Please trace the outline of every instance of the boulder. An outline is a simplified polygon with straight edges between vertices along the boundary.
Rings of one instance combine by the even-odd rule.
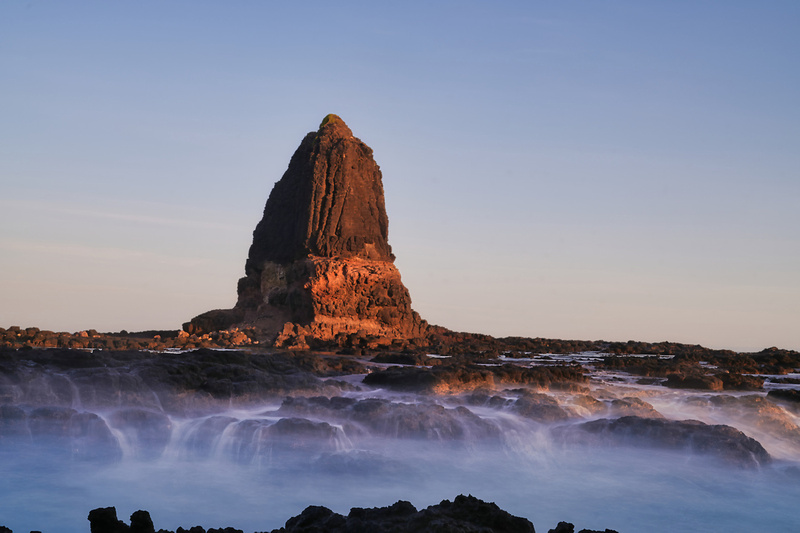
[[[687,450],[697,454],[711,456],[723,462],[744,468],[755,468],[769,464],[772,458],[759,442],[731,426],[723,425],[710,425],[692,419],[684,421],[628,416],[616,419],[600,419],[571,426],[561,426],[553,430],[555,436],[563,442],[591,445],[646,447],[679,450]]]

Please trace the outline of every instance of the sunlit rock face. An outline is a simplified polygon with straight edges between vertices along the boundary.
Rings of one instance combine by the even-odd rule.
[[[216,310],[202,314],[183,326],[192,333],[203,333],[226,328],[234,324],[254,326],[278,345],[306,347],[308,342],[343,340],[350,335],[380,337],[385,343],[423,337],[427,324],[412,310],[410,295],[400,278],[388,240],[388,218],[386,213],[381,173],[369,147],[353,135],[349,127],[337,115],[327,115],[318,131],[307,134],[291,159],[288,169],[274,187],[267,201],[262,219],[256,227],[245,268],[246,276],[239,281],[237,305],[231,310]]]

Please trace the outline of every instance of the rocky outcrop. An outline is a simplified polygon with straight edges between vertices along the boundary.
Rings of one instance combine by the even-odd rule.
[[[43,350],[31,349],[20,353],[0,351],[0,442],[13,435],[28,434],[29,410],[42,407],[63,409],[35,415],[44,427],[52,427],[56,420],[63,420],[62,434],[74,437],[82,435],[83,428],[94,423],[72,410],[73,406],[85,408],[119,408],[124,409],[109,419],[116,430],[130,433],[129,440],[163,445],[164,420],[157,413],[181,414],[186,409],[198,409],[221,404],[259,402],[292,394],[337,394],[354,386],[337,380],[323,380],[319,378],[366,371],[360,363],[346,358],[299,354],[203,350],[179,353],[119,352],[109,351]]]
[[[324,507],[314,506],[308,507],[299,515],[288,520],[285,526],[271,533],[340,532],[362,531],[379,532],[417,532],[421,531],[489,533],[501,531],[508,533],[535,533],[534,525],[526,519],[514,516],[501,509],[494,503],[486,502],[472,496],[459,495],[451,502],[447,500],[419,511],[408,501],[399,501],[388,507],[364,509],[360,508],[352,508],[347,518]]]
[[[389,506],[372,508],[352,508],[346,517],[322,506],[309,506],[299,515],[288,519],[284,527],[276,529],[270,533],[342,533],[346,532],[405,533],[428,531],[443,533],[536,533],[533,524],[527,519],[512,515],[491,502],[486,502],[471,495],[459,495],[452,501],[446,500],[418,511],[410,502],[401,500]],[[155,533],[155,528],[148,512],[140,509],[132,514],[130,526],[118,519],[115,507],[93,509],[88,516],[91,533]],[[180,526],[175,533],[243,533],[242,530],[229,527],[205,529],[201,526],[195,526],[187,530]],[[572,523],[560,522],[555,529],[550,529],[548,533],[574,533],[574,527]],[[603,531],[583,529],[578,533],[618,533],[608,528]],[[0,533],[12,531],[0,526]],[[160,528],[159,533],[174,533]]]
[[[172,349],[223,348],[258,345],[254,330],[241,330],[234,328],[227,330],[215,330],[209,334],[194,335],[184,331],[170,330],[135,332],[99,333],[95,330],[80,331],[73,333],[48,331],[33,327],[23,329],[17,326],[13,326],[7,329],[0,327],[0,349],[59,348],[101,350],[144,350],[163,351]],[[212,312],[203,321],[209,329],[213,329],[212,324],[217,324],[215,316],[225,315],[224,310],[218,313]],[[218,323],[228,323],[226,319]]]
[[[400,278],[388,240],[388,218],[386,213],[381,173],[369,147],[354,136],[345,123],[335,115],[327,115],[317,131],[307,134],[292,157],[287,171],[275,185],[267,201],[262,219],[256,226],[245,267],[245,277],[238,282],[238,300],[234,309],[209,311],[184,324],[186,332],[200,334],[226,329],[235,324],[254,326],[263,338],[281,346],[301,348],[334,342],[341,347],[352,341],[349,337],[383,339],[384,347],[392,342],[424,337],[428,325],[412,310],[410,296]]]
[[[430,368],[412,367],[392,367],[370,373],[362,380],[365,384],[399,391],[442,394],[451,394],[467,392],[482,389],[492,389],[497,386],[520,385],[534,386],[538,388],[579,389],[582,383],[587,381],[582,368],[573,366],[539,366],[526,368],[509,364],[498,366],[486,366],[475,364],[448,364]]]
[[[759,442],[747,436],[737,429],[726,425],[709,425],[696,420],[668,420],[660,418],[646,418],[635,416],[626,416],[618,419],[600,419],[571,426],[564,426],[554,429],[555,436],[565,442],[589,445],[622,446],[646,447],[690,451],[697,454],[713,457],[723,462],[745,468],[752,468],[768,465],[772,458]]]
[[[500,441],[501,435],[498,427],[491,422],[481,418],[462,406],[449,409],[434,403],[421,402],[412,404],[375,398],[359,400],[339,396],[330,398],[318,396],[310,398],[293,397],[285,399],[276,414],[283,416],[305,416],[336,421],[344,427],[350,435],[362,434],[400,439],[419,439],[439,441],[462,441],[469,442],[493,440]]]
[[[447,500],[419,511],[409,501],[399,501],[390,506],[377,508],[353,508],[346,517],[320,506],[309,506],[299,515],[289,519],[283,528],[277,529],[271,533],[291,533],[384,532],[416,532],[420,531],[489,533],[501,531],[505,533],[535,533],[533,524],[524,518],[514,516],[490,502],[485,502],[472,496],[459,495],[451,502]],[[91,533],[156,533],[149,512],[140,510],[132,514],[130,526],[119,520],[114,507],[93,509],[88,516]],[[239,529],[230,528],[205,530],[200,525],[187,530],[181,527],[177,528],[177,533],[243,533]],[[163,529],[158,532],[170,533]]]
[[[117,518],[116,507],[108,507],[91,510],[88,516],[91,533],[156,533],[152,520],[148,511],[140,510],[133,513],[130,518],[130,526]],[[176,533],[243,533],[243,531],[229,527],[223,528],[211,528],[207,530],[200,526],[195,526],[187,530],[181,527],[178,528]],[[167,533],[166,530],[160,529],[159,533]]]

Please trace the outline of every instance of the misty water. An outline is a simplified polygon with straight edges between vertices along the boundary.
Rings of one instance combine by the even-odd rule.
[[[574,522],[576,529],[615,529],[621,532],[797,531],[796,507],[800,497],[800,416],[790,408],[766,401],[764,393],[719,393],[671,390],[659,385],[638,385],[625,374],[596,374],[585,391],[547,391],[571,416],[557,421],[538,421],[492,402],[481,404],[467,395],[438,396],[395,393],[360,385],[361,376],[346,377],[355,386],[331,397],[212,405],[187,393],[181,411],[164,411],[155,393],[151,403],[87,405],[88,389],[61,379],[59,387],[72,389],[69,406],[31,405],[29,397],[12,408],[7,402],[0,425],[0,523],[19,533],[34,530],[53,533],[89,531],[87,512],[98,507],[114,506],[124,521],[137,509],[148,509],[157,528],[232,526],[249,532],[275,529],[309,505],[323,505],[346,515],[351,507],[385,506],[404,499],[421,508],[468,493],[532,521],[540,533],[562,521]],[[639,399],[666,418],[732,425],[760,442],[774,459],[767,465],[741,464],[682,448],[591,444],[564,438],[564,428],[603,416],[586,408],[586,396],[608,406],[615,398]],[[43,389],[54,386],[53,376],[40,379]],[[513,397],[514,391],[494,391],[498,397]],[[27,415],[24,427],[19,422],[19,411]],[[54,395],[44,389],[38,397],[44,399]]]

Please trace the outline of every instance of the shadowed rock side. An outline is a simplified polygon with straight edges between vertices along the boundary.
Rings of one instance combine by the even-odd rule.
[[[299,515],[288,519],[284,527],[276,529],[270,533],[343,533],[347,532],[396,533],[414,533],[424,531],[433,531],[441,533],[535,533],[535,528],[529,520],[512,515],[491,502],[485,502],[473,496],[458,495],[453,501],[446,500],[418,511],[410,502],[401,500],[390,506],[375,508],[352,508],[346,517],[321,506],[309,506]],[[118,519],[115,507],[93,509],[88,516],[91,533],[156,533],[155,527],[148,512],[141,510],[132,513],[130,526]],[[178,528],[176,533],[242,533],[244,531],[230,527],[205,529],[201,526],[195,526],[189,529]],[[574,525],[567,522],[559,522],[555,529],[550,529],[548,533],[575,533]],[[578,533],[618,533],[608,528],[603,531],[583,529]],[[0,533],[12,531],[0,526]],[[159,528],[158,533],[174,533]]]
[[[387,339],[386,344],[394,340],[422,338],[428,325],[411,309],[411,298],[400,278],[388,240],[388,218],[386,214],[381,173],[370,148],[357,138],[337,115],[327,115],[317,132],[308,133],[291,159],[288,169],[274,187],[265,206],[263,217],[256,227],[245,268],[245,277],[238,282],[238,300],[234,309],[209,311],[184,324],[185,331],[198,334],[225,329],[234,324],[254,326],[265,340],[274,340],[277,345],[304,348],[315,343],[337,341],[342,346],[347,335],[370,336]]]
[[[266,204],[263,217],[255,229],[246,267],[247,274],[261,270],[265,261],[287,264],[310,255],[325,257],[353,257],[390,262],[394,260],[388,241],[388,218],[386,213],[381,173],[369,147],[354,136],[348,126],[337,115],[328,115],[323,121],[318,131],[307,134],[291,159],[288,169],[272,191]]]
[[[443,533],[471,532],[480,533],[535,533],[533,524],[524,518],[514,516],[490,502],[485,502],[472,496],[459,495],[451,502],[447,500],[419,511],[408,501],[399,501],[390,506],[378,508],[352,508],[347,517],[320,506],[309,506],[299,515],[289,519],[284,527],[272,531],[276,533],[398,532],[436,531]],[[93,509],[88,516],[92,533],[155,533],[155,528],[148,512],[140,510],[132,514],[130,526],[119,520],[114,507]],[[243,533],[239,529],[230,528],[205,530],[200,525],[187,530],[179,526],[177,533]],[[173,533],[161,528],[160,533]]]

